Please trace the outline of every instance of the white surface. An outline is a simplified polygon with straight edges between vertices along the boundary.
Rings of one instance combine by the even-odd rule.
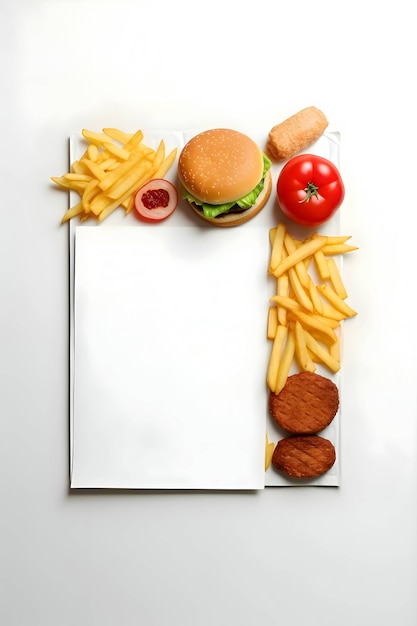
[[[261,280],[265,272],[265,233],[263,229],[235,229],[226,235],[223,230],[170,226],[159,228],[117,226],[105,228],[80,227],[75,230],[74,351],[74,413],[72,420],[71,488],[234,489],[263,489],[265,483],[264,466],[265,451],[264,382],[259,365],[265,363],[265,349],[261,340],[265,326],[264,302],[267,291]],[[222,281],[216,277],[216,267],[222,272]]]
[[[193,2],[18,0],[0,7],[2,148],[0,152],[1,203],[0,220],[1,299],[0,487],[1,491],[0,622],[8,626],[58,625],[188,625],[285,623],[290,626],[317,625],[415,626],[417,618],[417,475],[416,336],[413,317],[416,219],[414,197],[416,128],[413,78],[416,52],[412,3],[352,4],[327,1],[288,3],[264,5],[211,2],[206,9]],[[340,489],[268,489],[255,493],[68,493],[68,232],[58,224],[67,206],[66,194],[52,188],[48,178],[68,168],[67,136],[82,129],[107,126],[189,129],[220,124],[268,129],[280,119],[311,103],[322,108],[342,137],[341,169],[347,189],[341,227],[355,239],[361,251],[344,262],[344,274],[359,315],[346,326],[343,377],[342,482]]]
[[[265,430],[269,441],[276,443],[284,434],[269,414],[265,377],[271,346],[266,337],[266,321],[270,295],[274,295],[277,282],[266,274],[270,255],[269,229],[277,224],[276,203],[274,192],[261,213],[240,229],[214,229],[194,216],[180,198],[177,211],[164,223],[147,225],[117,210],[98,227],[95,222],[70,221],[70,295],[75,283],[75,299],[70,301],[70,361],[70,488],[249,489],[276,486],[339,486],[341,463],[340,430],[341,409],[321,435],[329,439],[336,448],[336,462],[329,471],[315,479],[293,480],[271,467],[264,474]],[[339,164],[340,133],[327,131],[309,150]],[[184,146],[188,138],[179,131],[145,131],[145,143],[155,148],[163,137],[167,151]],[[87,148],[80,132],[70,138],[70,163],[79,158]],[[339,212],[320,229],[321,234],[341,235]],[[315,231],[287,224],[288,231],[303,239]],[[318,364],[318,372],[334,380],[341,391],[340,378]],[[277,180],[282,164],[271,164],[272,179]],[[167,176],[176,184],[176,163]],[[259,132],[253,136],[261,145],[265,136]],[[79,202],[76,193],[69,204]],[[340,266],[343,259],[335,257]]]

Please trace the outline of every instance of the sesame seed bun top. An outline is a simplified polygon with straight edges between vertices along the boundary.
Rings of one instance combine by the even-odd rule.
[[[192,138],[185,146],[180,155],[178,165],[178,173],[179,179],[185,188],[197,199],[203,202],[216,205],[236,201],[253,190],[262,178],[263,170],[263,157],[262,152],[255,142],[246,135],[231,129],[218,128],[205,131]]]

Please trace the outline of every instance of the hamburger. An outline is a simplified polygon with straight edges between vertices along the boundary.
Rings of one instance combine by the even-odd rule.
[[[183,189],[183,197],[197,215],[206,221],[218,226],[233,226],[241,224],[258,214],[265,205],[270,195],[272,186],[271,162],[254,141],[245,134],[232,129],[216,128],[198,134],[188,141],[180,153],[178,164],[178,177]]]

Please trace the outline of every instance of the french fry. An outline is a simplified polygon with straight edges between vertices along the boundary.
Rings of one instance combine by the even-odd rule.
[[[177,148],[174,148],[166,157],[163,161],[159,166],[154,175],[155,178],[163,178],[167,173],[175,161],[178,150]]]
[[[128,215],[131,211],[133,209],[134,205],[135,198],[133,194],[131,196],[122,202],[120,206],[124,208],[125,210],[125,214]]]
[[[333,307],[326,301],[327,302],[323,302],[323,317],[324,317],[328,319],[335,320],[339,322],[345,319],[346,319],[347,316]]]
[[[56,184],[67,190],[74,190],[81,194],[81,193],[85,188],[89,181],[71,181],[67,179],[63,176],[57,177],[51,177],[51,180]]]
[[[67,210],[62,219],[61,223],[64,223],[76,216],[82,214],[83,210],[82,202],[81,201],[69,209]]]
[[[279,277],[291,267],[295,265],[324,246],[328,238],[324,236],[319,236],[310,240],[309,240],[302,244],[293,252],[280,262],[276,269],[272,272],[274,276]]]
[[[334,329],[329,326],[321,319],[317,315],[317,317],[310,315],[301,311],[293,310],[292,314],[303,326],[305,328],[309,329],[310,331],[317,332],[331,343],[337,342],[337,336]]]
[[[337,373],[340,369],[340,362],[331,355],[329,351],[322,346],[305,328],[304,330],[306,345],[315,356],[334,373]]]
[[[92,144],[101,147],[103,146],[103,142],[108,142],[110,138],[103,132],[104,133],[99,133],[86,129],[82,129],[82,134],[84,138]]]
[[[63,178],[67,180],[68,181],[84,181],[89,182],[93,179],[91,174],[79,173],[71,172],[63,175]]]
[[[86,158],[84,161],[84,163],[87,169],[96,179],[101,180],[105,177],[106,173],[103,167],[99,165],[94,161],[90,159]]]
[[[274,234],[270,259],[270,272],[272,273],[278,266],[282,259],[282,254],[284,242],[285,233],[286,233],[285,225],[282,221],[274,230]]]
[[[283,349],[281,358],[279,362],[277,376],[274,390],[277,395],[284,387],[290,371],[291,365],[293,361],[295,353],[295,341],[294,330],[293,326],[290,326],[287,335],[287,340]]]
[[[98,154],[98,149],[96,145],[94,144],[90,144],[87,149],[87,155],[88,159],[94,162],[97,160]]]
[[[120,162],[114,157],[107,156],[103,153],[99,156],[103,158],[98,158],[97,162],[103,170],[108,171],[110,171],[114,169],[119,166]]]
[[[327,239],[327,245],[339,244],[343,244],[351,238],[350,234],[349,236],[328,236]]]
[[[165,157],[165,144],[163,140],[161,140],[155,153],[153,163],[154,164],[156,169],[159,168],[163,161]]]
[[[270,390],[275,392],[279,366],[281,357],[281,353],[283,348],[288,331],[288,326],[279,325],[277,328],[276,334],[273,342],[267,372],[267,383]]]
[[[338,320],[321,315],[317,313],[313,313],[311,318],[317,318],[315,319],[319,320],[325,324],[330,328],[334,329],[338,329],[340,326],[340,321],[342,320]],[[343,319],[345,319],[344,316]]]
[[[327,263],[329,270],[329,277],[334,289],[336,293],[341,299],[345,300],[348,296],[345,286],[343,282],[336,262],[332,256],[327,259]]]
[[[358,313],[350,307],[343,299],[339,297],[337,293],[328,285],[322,284],[324,285],[318,285],[318,289],[336,310],[340,312],[347,317],[354,317]]]
[[[124,145],[131,141],[132,135],[131,133],[127,133],[119,129],[115,128],[103,128],[103,133],[110,138],[115,140]],[[143,139],[143,135],[142,131],[138,131],[141,133],[141,140]]]
[[[300,282],[304,287],[308,287],[309,282],[309,278],[306,266],[303,261],[305,261],[309,258],[308,254],[303,260],[295,264],[295,269],[297,273]],[[301,247],[301,242],[298,242],[294,239],[293,239],[289,233],[286,233],[284,240],[285,248],[287,252],[287,256],[296,252],[297,248]]]
[[[85,213],[89,213],[91,209],[90,204],[91,199],[97,195],[98,191],[98,179],[92,179],[87,185],[82,196],[82,200],[81,201],[83,209]]]
[[[89,158],[88,155],[87,150],[84,156],[83,156],[81,160],[74,161],[71,166],[71,172],[69,173],[81,174],[85,174],[91,176],[91,173],[86,166],[84,161]]]
[[[144,136],[142,131],[138,130],[132,135],[130,137],[127,142],[126,142],[124,147],[128,150],[132,150],[141,145],[143,145],[142,143]],[[148,151],[150,148],[146,147]]]
[[[294,333],[295,341],[295,352],[298,363],[301,370],[304,371],[315,372],[317,368],[310,356],[309,351],[308,351],[303,328],[300,322],[297,320],[295,323]]]
[[[124,148],[122,148],[111,142],[103,142],[103,146],[106,150],[106,151],[115,156],[119,159],[123,161],[127,160],[130,156],[131,152],[128,150]]]
[[[313,310],[319,314],[323,314],[323,303],[320,296],[315,283],[309,275],[309,284],[308,289],[311,302],[313,306]]]
[[[302,310],[300,305],[295,299],[288,296],[282,296],[277,294],[277,295],[271,297],[269,301],[276,302],[280,306],[284,308],[288,311],[300,311]]]
[[[313,313],[314,308],[312,303],[303,286],[300,280],[296,271],[295,267],[291,267],[288,271],[289,281],[292,289],[295,295],[297,300],[303,308]],[[303,267],[305,266],[301,264]]]
[[[322,250],[317,250],[314,254],[314,259],[315,263],[318,273],[322,280],[326,280],[330,278],[330,274],[325,255],[324,255]]]
[[[330,244],[323,246],[322,251],[324,255],[330,255],[345,254],[357,250],[358,248],[354,246],[348,244],[340,243],[338,244]]]
[[[278,325],[278,306],[270,306],[268,311],[267,328],[267,339],[273,340],[275,337]]]
[[[270,467],[275,446],[274,442],[270,442],[268,436],[268,434],[266,434],[265,443],[265,471],[267,471]]]
[[[329,347],[329,352],[330,356],[334,358],[336,361],[340,363],[341,359],[341,352],[340,341],[338,341],[334,343]]]
[[[277,280],[277,295],[283,297],[289,297],[289,279],[288,274],[284,274],[279,278]],[[277,308],[278,319],[279,323],[284,325],[286,324],[287,310],[286,308],[281,306],[278,303]]]
[[[307,351],[310,358],[313,363],[319,365],[323,365],[323,363],[316,354],[315,355],[307,345]],[[304,333],[304,328],[303,331]]]

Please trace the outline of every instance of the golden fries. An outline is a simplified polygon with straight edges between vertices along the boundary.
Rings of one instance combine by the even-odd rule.
[[[271,229],[271,238],[272,248],[270,258],[270,271],[273,272],[282,260],[282,254],[284,242],[285,231],[285,227],[283,223],[279,223],[276,229]]]
[[[280,262],[272,274],[278,278],[292,267],[301,261],[302,261],[308,257],[316,251],[324,246],[326,242],[326,237],[318,236],[318,237],[308,240],[298,247]]]
[[[284,386],[290,371],[295,354],[295,336],[293,324],[290,324],[287,335],[287,339],[282,351],[277,373],[275,387],[275,392],[279,393]]]
[[[333,256],[347,253],[358,249],[345,243],[350,237],[335,236],[329,237],[316,234],[304,241],[300,241],[292,237],[287,231],[284,223],[280,223],[277,227],[270,230],[270,240],[271,250],[268,273],[276,278],[276,292],[270,299],[271,306],[268,311],[267,338],[272,341],[272,345],[266,378],[269,389],[278,394],[284,386],[293,364],[301,371],[315,372],[319,363],[333,373],[338,372],[341,366],[340,333],[340,324],[342,320],[357,315],[356,311],[345,302],[348,296],[337,264]]]
[[[267,374],[267,382],[270,389],[275,391],[280,364],[281,360],[281,357],[287,336],[288,331],[288,327],[283,325],[278,325],[275,337],[274,338],[271,351]]]
[[[300,369],[303,371],[316,372],[316,366],[310,356],[307,346],[306,338],[304,330],[300,322],[297,320],[295,323],[295,348],[296,358]]]
[[[72,163],[71,171],[59,177],[51,177],[52,181],[62,189],[77,192],[81,200],[65,212],[61,222],[63,223],[77,216],[83,221],[91,216],[100,222],[118,207],[124,208],[126,215],[132,210],[135,192],[144,184],[154,178],[163,178],[174,163],[177,153],[177,148],[166,154],[165,142],[161,140],[156,151],[143,143],[144,134],[140,129],[132,134],[113,128],[104,128],[101,133],[83,129],[82,134],[88,145],[82,157]]]
[[[272,442],[269,441],[268,434],[266,434],[265,441],[265,470],[266,472],[269,468],[271,464],[273,454],[275,446],[275,443],[271,441]]]

